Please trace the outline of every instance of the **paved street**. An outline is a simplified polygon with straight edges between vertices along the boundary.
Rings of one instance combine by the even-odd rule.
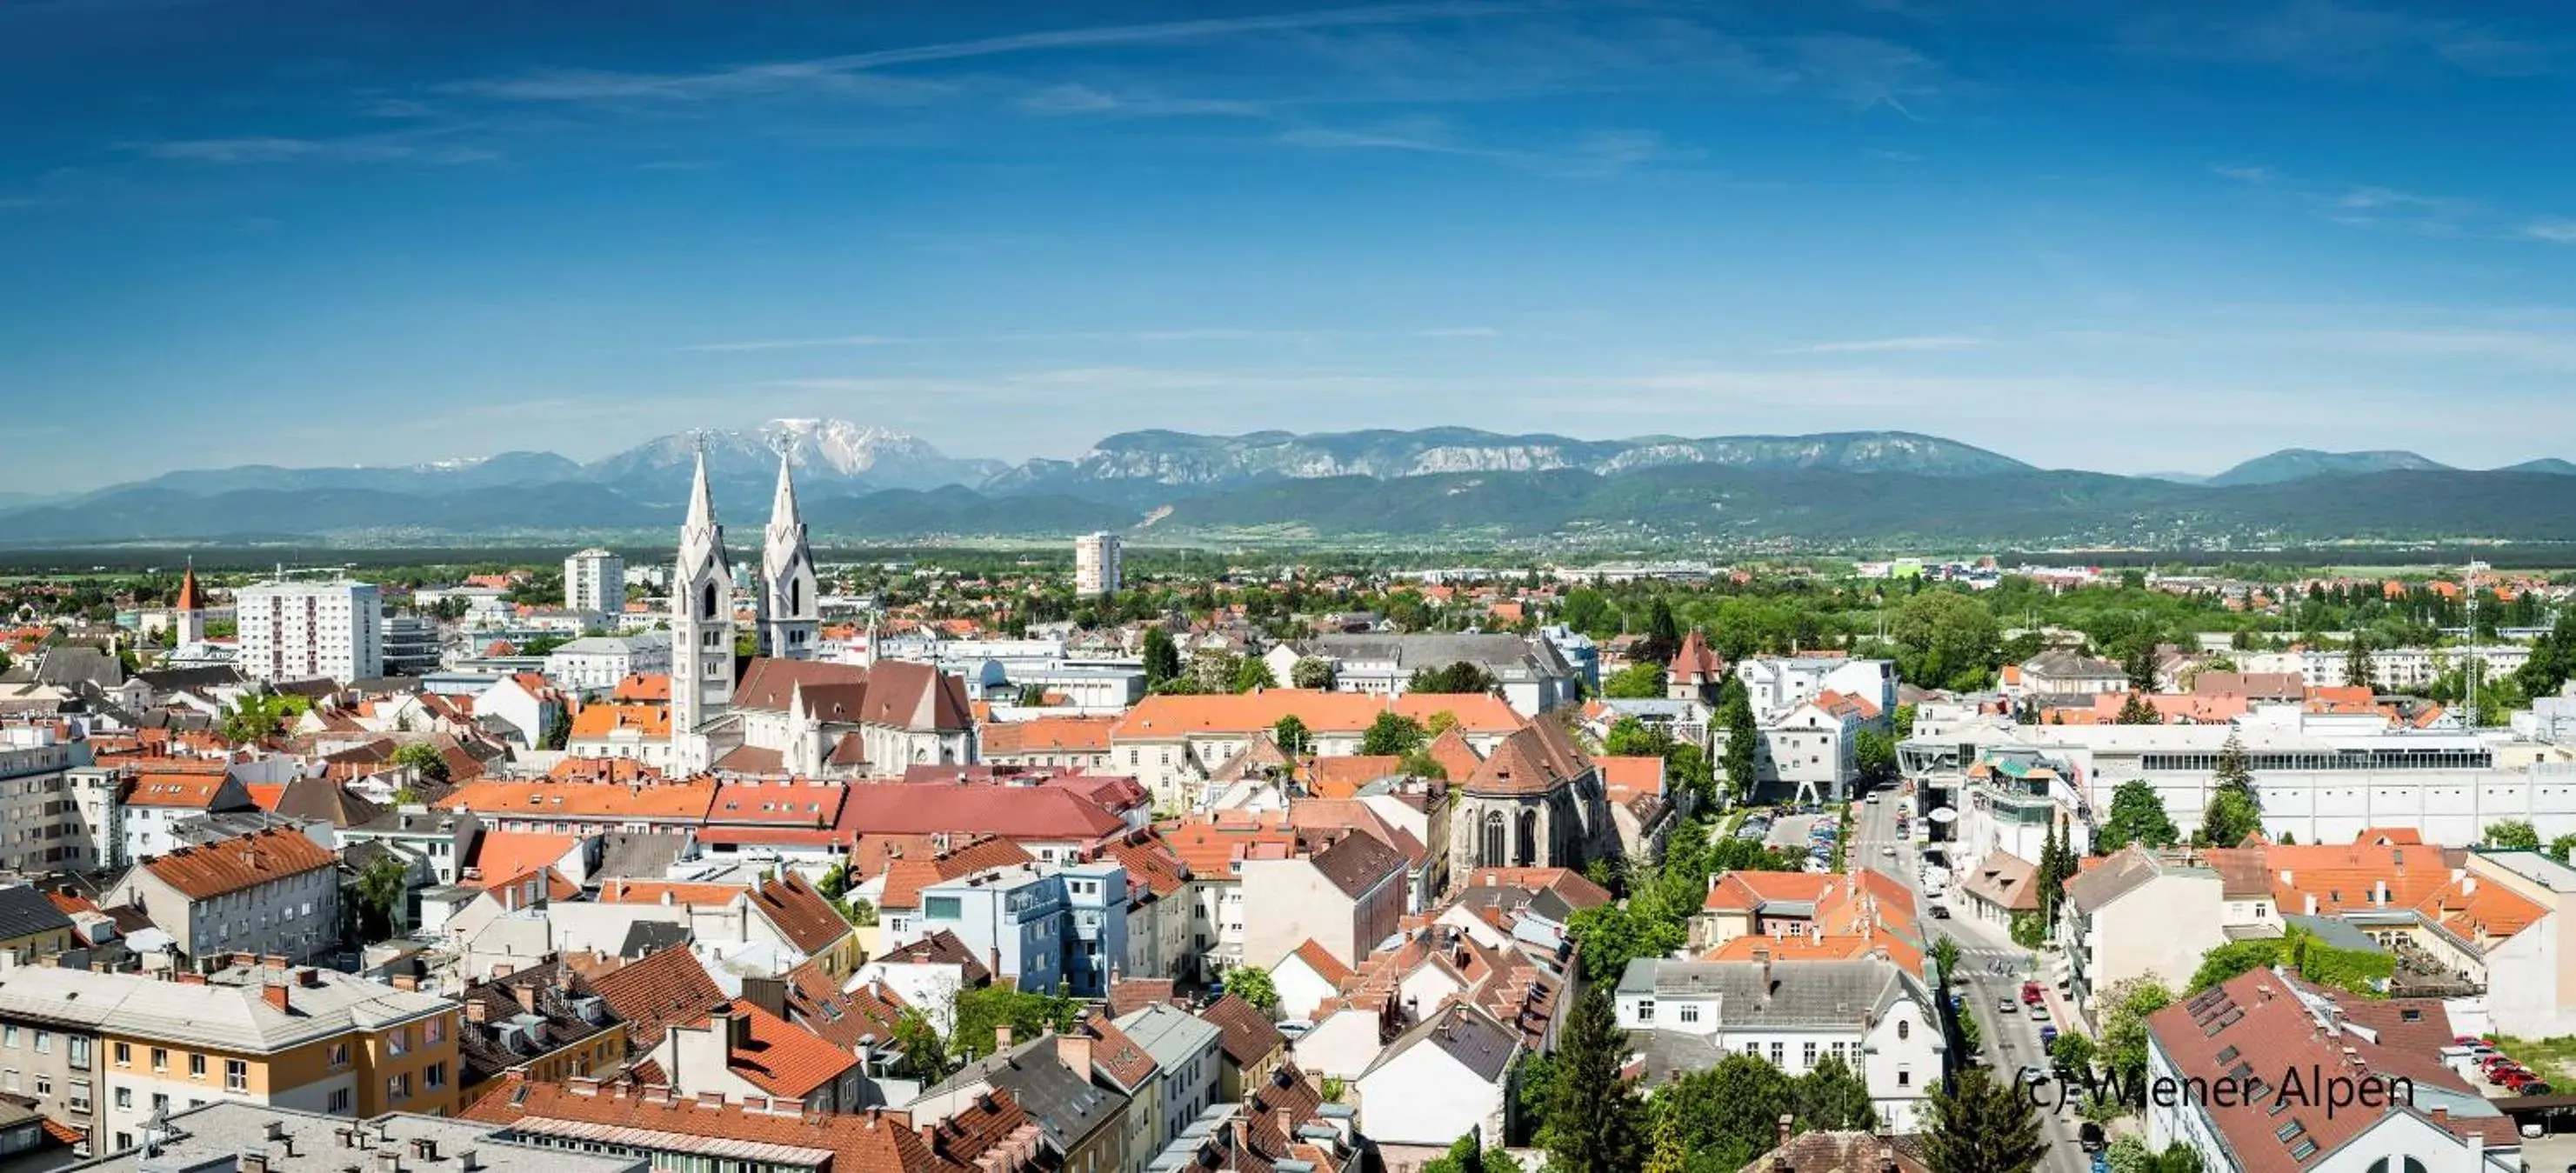
[[[2049,1065],[2038,1039],[2038,1023],[2022,1007],[2019,996],[2022,982],[2036,978],[2038,967],[2030,951],[2014,946],[2002,930],[1975,922],[1930,918],[1927,910],[1923,923],[1935,938],[1947,937],[1959,943],[1966,986],[1964,1007],[1977,1017],[1987,1067],[1996,1078],[2010,1080],[2023,1067]],[[1854,859],[1901,879],[1915,894],[1919,908],[1924,902],[1920,890],[1918,854],[1912,844],[1897,836],[1894,824],[1899,798],[1893,791],[1881,791],[1877,803],[1862,803],[1855,823]],[[2074,1173],[2090,1169],[2090,1161],[2077,1142],[2078,1119],[2071,1114],[2043,1113],[2043,1130],[2051,1146],[2046,1168]],[[1998,1002],[2009,998],[2013,1008],[1999,1013]]]

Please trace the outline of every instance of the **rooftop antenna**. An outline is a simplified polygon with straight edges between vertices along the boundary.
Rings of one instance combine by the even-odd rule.
[[[2470,733],[2474,736],[2478,727],[2478,681],[2484,661],[2478,639],[2477,616],[2478,607],[2477,574],[2482,565],[2472,557],[2467,564],[2465,582],[2467,629],[2467,659],[2463,666],[2465,690],[2465,719]]]

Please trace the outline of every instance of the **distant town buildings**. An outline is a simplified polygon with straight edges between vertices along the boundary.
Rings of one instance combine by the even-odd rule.
[[[565,560],[563,573],[564,605],[567,610],[614,614],[624,612],[626,571],[623,559],[615,552],[602,548],[588,548],[573,554]]]

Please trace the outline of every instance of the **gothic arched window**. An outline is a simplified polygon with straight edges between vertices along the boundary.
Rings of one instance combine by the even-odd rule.
[[[703,584],[699,614],[700,620],[713,620],[716,615],[717,598],[715,583],[711,580]]]
[[[1481,861],[1483,866],[1492,867],[1508,866],[1510,862],[1506,855],[1506,833],[1504,816],[1498,811],[1488,813],[1484,821]]]

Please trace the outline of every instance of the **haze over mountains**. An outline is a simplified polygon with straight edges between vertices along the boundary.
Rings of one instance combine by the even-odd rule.
[[[657,541],[676,522],[697,446],[702,442],[724,519],[747,530],[764,522],[780,451],[795,469],[808,520],[820,537],[866,540],[1055,536],[1104,528],[1175,540],[1371,541],[1400,539],[1638,547],[1685,543],[2052,541],[2185,544],[2207,541],[2423,540],[2474,536],[2526,541],[2576,540],[2576,464],[2554,459],[2485,472],[2456,471],[2412,453],[2282,450],[2197,481],[2048,470],[1957,441],[1906,432],[1585,440],[1546,434],[1504,435],[1463,428],[1224,436],[1145,430],[1106,437],[1076,460],[996,461],[952,458],[915,436],[845,421],[802,419],[668,436],[587,464],[539,451],[401,467],[287,468],[260,466],[174,472],[73,497],[0,505],[0,544],[34,546],[151,542],[313,542],[384,545],[438,541],[618,537]]]

